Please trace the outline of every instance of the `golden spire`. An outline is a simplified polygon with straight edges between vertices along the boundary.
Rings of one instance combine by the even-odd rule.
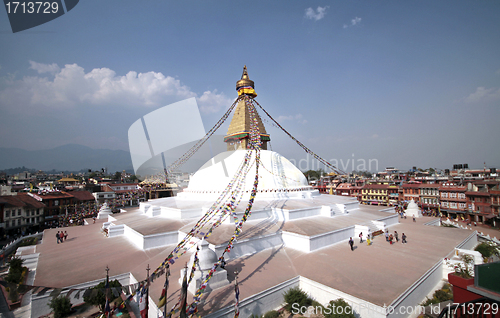
[[[254,82],[251,80],[249,78],[246,66],[245,64],[243,71],[243,73],[241,79],[237,81],[236,86],[236,91],[237,89],[239,95],[245,94],[253,98],[257,96],[254,89],[255,89]]]
[[[239,149],[248,149],[249,145],[250,123],[250,115],[244,99],[240,100],[236,108],[227,133],[224,140],[227,144],[227,150],[229,151]],[[254,82],[249,79],[246,66],[245,65],[241,79],[235,84],[239,95],[244,94],[252,98],[256,97],[257,95],[254,90]],[[262,143],[261,147],[263,150],[267,150],[267,142],[270,141],[270,137],[267,133],[258,113],[256,113],[257,123]]]

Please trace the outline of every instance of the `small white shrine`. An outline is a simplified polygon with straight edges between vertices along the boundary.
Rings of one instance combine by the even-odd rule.
[[[413,217],[417,218],[422,217],[422,214],[419,207],[418,206],[414,201],[413,198],[408,205],[407,210],[406,208],[405,212],[408,217]]]
[[[113,214],[111,210],[107,204],[108,203],[104,203],[100,209],[98,214],[97,219],[108,219],[108,216]]]

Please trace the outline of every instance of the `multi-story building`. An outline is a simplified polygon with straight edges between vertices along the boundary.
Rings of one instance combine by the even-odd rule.
[[[445,216],[449,216],[455,218],[459,215],[465,216],[467,212],[467,202],[465,193],[468,187],[463,185],[458,185],[451,182],[447,182],[440,185],[439,189],[440,201],[440,210]]]
[[[47,226],[51,226],[53,223],[58,221],[60,215],[62,215],[74,213],[74,197],[66,192],[62,191],[53,191],[49,192],[43,192],[38,194],[32,193],[27,194],[31,196],[38,201],[43,203],[45,205],[44,214],[45,221],[47,224]]]
[[[361,190],[361,198],[360,202],[364,204],[373,205],[394,205],[397,201],[397,195],[393,195],[398,193],[398,187],[394,185],[373,183],[365,184]]]
[[[477,181],[473,183],[469,183],[467,187],[467,191],[465,192],[467,203],[468,216],[470,221],[483,223],[487,220],[492,219],[499,216],[492,211],[494,211],[492,203],[493,200],[491,190],[493,189],[494,194],[493,197],[497,197],[495,189],[498,189],[499,183],[495,181]]]
[[[425,211],[430,212],[438,212],[440,203],[439,200],[439,184],[421,184],[419,188],[419,199],[421,206]]]
[[[107,192],[111,191],[115,193],[116,200],[118,201],[119,206],[130,206],[139,205],[139,202],[145,201],[144,191],[140,188],[138,183],[117,183],[115,184],[108,184],[103,186],[103,190]]]
[[[335,192],[336,195],[347,196],[351,196],[351,197],[355,196],[354,193],[354,188],[355,186],[350,183],[349,183],[345,182],[347,183],[342,183],[337,186]]]
[[[496,224],[500,219],[500,185],[497,185],[490,189],[491,208],[492,212],[492,217],[489,218],[487,217],[488,220],[491,220],[493,226],[496,226]]]
[[[0,196],[0,227],[4,228],[6,234],[21,234],[38,230],[40,225],[44,220],[44,211],[45,205],[41,202],[37,200],[25,193],[20,193],[16,195]]]
[[[408,202],[412,200],[413,200],[417,203],[421,202],[420,201],[420,183],[404,183],[402,186],[402,190],[400,198],[399,198],[401,202]]]

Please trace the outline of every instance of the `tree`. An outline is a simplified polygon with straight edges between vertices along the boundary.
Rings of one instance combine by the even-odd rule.
[[[300,287],[296,287],[291,289],[290,289],[284,294],[285,306],[284,306],[287,311],[292,313],[292,310],[296,310],[297,304],[299,309],[303,308],[301,307],[306,307],[306,308],[312,304],[312,299],[308,297],[307,293],[299,288]]]
[[[317,172],[319,171],[311,170],[309,170],[304,173],[304,174],[309,181],[318,180],[319,180],[321,175]]]
[[[483,257],[487,259],[493,255],[500,256],[500,250],[496,244],[492,242],[482,242],[473,250],[480,252]]]
[[[96,290],[97,290],[97,293],[91,292],[86,298],[84,295],[84,302],[94,306],[98,306],[101,311],[104,312],[105,302],[106,304],[105,285],[105,281],[103,281],[96,286],[91,289]],[[119,287],[123,286],[117,281],[119,280],[115,280],[110,282],[109,283],[109,287]],[[110,293],[110,298],[112,294],[113,293]]]
[[[325,318],[355,318],[356,316],[354,315],[352,307],[344,300],[344,299],[340,298],[339,299],[333,300],[329,302],[328,308],[330,309],[331,313],[325,314]]]
[[[122,173],[118,171],[116,173],[115,171],[114,180],[120,180],[122,175]]]
[[[53,311],[54,313],[54,318],[59,318],[64,317],[70,314],[71,312],[71,308],[72,306],[70,301],[67,297],[63,296],[59,296],[51,299],[49,306]]]
[[[10,265],[8,274],[5,280],[8,282],[16,284],[20,284],[23,278],[23,271],[25,267],[23,267],[24,260],[16,257],[14,257],[10,260],[9,265]]]

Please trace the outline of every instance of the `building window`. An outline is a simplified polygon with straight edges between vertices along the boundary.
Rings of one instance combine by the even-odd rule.
[[[447,198],[448,196],[449,195],[445,192],[441,193],[441,195],[442,198]]]
[[[17,224],[18,226],[21,225],[21,219],[16,220],[18,221]]]
[[[5,217],[9,217],[10,213],[10,211],[6,210],[5,213]]]
[[[18,209],[18,214],[16,215],[21,216],[21,209]]]
[[[9,221],[7,221],[5,223],[7,228],[8,226],[9,228]]]

